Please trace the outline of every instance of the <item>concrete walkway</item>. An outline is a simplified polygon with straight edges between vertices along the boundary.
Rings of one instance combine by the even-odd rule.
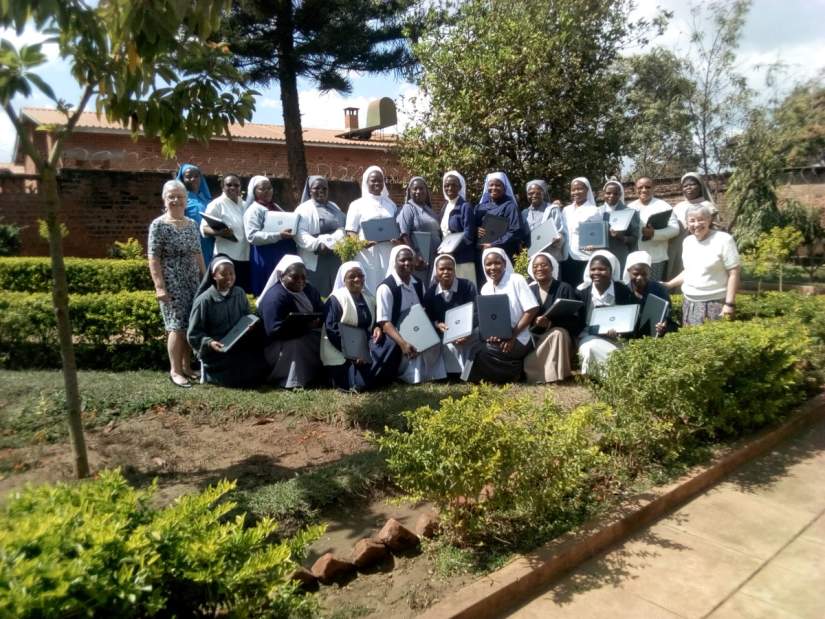
[[[819,423],[745,466],[718,485],[614,549],[587,562],[509,616],[521,619],[568,617],[594,619],[653,618],[802,618],[821,619],[825,617],[825,423]]]

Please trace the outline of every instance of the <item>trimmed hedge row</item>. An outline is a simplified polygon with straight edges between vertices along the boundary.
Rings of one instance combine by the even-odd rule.
[[[95,259],[65,258],[68,285],[70,294],[82,294],[145,290],[154,290],[146,260]],[[0,257],[0,290],[8,292],[51,292],[52,285],[51,263],[49,257]]]

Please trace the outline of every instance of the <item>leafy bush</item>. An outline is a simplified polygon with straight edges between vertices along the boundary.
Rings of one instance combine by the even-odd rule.
[[[78,367],[101,368],[120,370],[163,366],[166,356],[163,324],[154,293],[139,291],[104,294],[72,295],[69,300],[70,319],[72,323]],[[51,295],[47,293],[0,293],[0,365],[8,367],[59,367],[60,363],[57,330]]]
[[[615,417],[605,428],[604,443],[643,460],[652,459],[674,461],[693,446],[716,438],[737,436],[775,421],[805,396],[805,377],[802,363],[811,353],[811,342],[806,329],[799,321],[755,320],[750,322],[714,321],[699,327],[687,328],[658,339],[646,338],[634,341],[612,354],[598,373],[594,388],[596,395],[614,409]]]
[[[277,544],[268,543],[278,527],[267,518],[246,529],[243,515],[228,518],[236,504],[219,499],[235,486],[225,480],[199,494],[185,496],[163,510],[153,507],[150,500],[155,489],[133,490],[118,471],[107,471],[96,481],[30,488],[13,496],[0,514],[0,616],[25,618],[78,616],[107,617],[184,616],[274,617],[311,616],[315,609],[312,599],[299,595],[289,577],[308,545],[322,534],[322,528],[316,526]]]
[[[513,262],[514,271],[526,278],[528,278],[528,271],[529,257],[527,248],[523,248],[519,253],[515,255]],[[557,278],[561,275],[555,272],[554,276]]]
[[[350,261],[356,259],[357,254],[368,246],[368,242],[357,237],[347,234],[333,246],[333,251],[335,252],[342,262]]]
[[[20,253],[22,246],[22,242],[20,238],[21,227],[14,224],[6,224],[0,223],[0,256],[14,256]]]
[[[595,417],[603,413],[602,407],[581,407],[568,414],[549,401],[538,403],[525,396],[515,397],[506,389],[481,386],[473,388],[469,395],[459,399],[446,398],[437,410],[427,406],[405,413],[410,429],[409,433],[387,428],[385,435],[375,439],[387,458],[387,466],[395,482],[410,495],[433,502],[441,512],[445,533],[453,539],[462,542],[494,538],[507,539],[527,530],[535,531],[552,525],[553,521],[579,506],[590,485],[588,471],[605,461],[591,434]]]
[[[65,262],[67,279],[70,294],[148,290],[154,290],[146,260],[124,260],[67,258]],[[8,257],[0,259],[0,290],[19,292],[51,292],[52,286],[51,261],[46,257]]]
[[[146,254],[140,242],[136,238],[129,237],[126,242],[115,241],[110,251],[111,258],[135,260],[142,260],[146,255]]]

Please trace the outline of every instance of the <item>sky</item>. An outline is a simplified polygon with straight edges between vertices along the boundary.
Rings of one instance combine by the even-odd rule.
[[[825,36],[822,32],[825,21],[825,0],[754,0],[745,25],[738,54],[738,71],[747,77],[750,85],[767,100],[764,82],[766,66],[781,60],[787,67],[778,89],[785,93],[793,84],[813,77],[825,67]],[[342,95],[334,92],[322,94],[312,88],[312,84],[299,81],[299,94],[303,127],[343,129],[343,107],[356,107],[360,109],[360,125],[364,125],[367,103],[374,98],[388,96],[399,102],[416,94],[416,86],[388,75],[376,76],[352,74],[352,94]],[[682,0],[636,0],[635,17],[650,17],[655,15],[659,7],[675,12],[663,36],[651,43],[676,50],[680,54],[688,47],[691,18],[689,5]],[[44,50],[51,59],[39,72],[54,89],[58,96],[69,101],[77,101],[79,90],[71,77],[68,64],[59,58],[55,46],[48,46]],[[283,124],[278,88],[261,90],[252,122]],[[0,111],[0,161],[10,161],[14,146],[14,131],[6,114]],[[13,31],[0,31],[0,38],[8,39],[17,45],[41,40],[36,32],[27,29],[19,38]],[[40,92],[27,99],[16,98],[12,103],[17,111],[23,106],[54,107]],[[407,122],[403,106],[399,105],[399,129]]]

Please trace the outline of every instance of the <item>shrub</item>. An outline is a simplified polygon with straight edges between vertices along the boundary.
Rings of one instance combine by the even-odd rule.
[[[111,258],[135,260],[142,260],[146,255],[146,254],[140,242],[136,238],[129,237],[126,242],[115,241],[110,251]]]
[[[410,429],[409,434],[388,428],[383,436],[375,439],[387,458],[387,465],[395,483],[412,496],[433,502],[441,512],[445,532],[453,541],[468,542],[483,539],[511,539],[520,532],[545,530],[565,513],[578,508],[590,485],[588,471],[604,461],[592,435],[593,418],[604,411],[599,407],[581,407],[567,414],[548,401],[538,403],[525,396],[515,397],[506,389],[483,386],[473,388],[469,395],[459,399],[446,398],[437,410],[427,406],[405,413]]]
[[[693,446],[716,438],[737,436],[775,421],[804,397],[806,383],[801,363],[811,353],[811,342],[805,327],[797,321],[755,320],[750,322],[714,321],[700,327],[686,328],[659,339],[646,338],[633,341],[611,355],[598,373],[594,388],[597,396],[615,409],[615,419],[606,427],[604,441],[640,460],[652,459],[674,461]]]
[[[229,517],[235,503],[218,500],[235,486],[225,480],[199,494],[185,496],[166,508],[154,508],[150,500],[155,489],[133,490],[118,471],[106,471],[96,481],[30,488],[12,497],[0,515],[0,617],[64,617],[68,616],[117,617],[174,616],[201,617],[223,616],[262,617],[311,616],[315,609],[312,599],[299,595],[289,577],[308,545],[324,532],[319,526],[276,544],[269,543],[277,526],[267,518],[246,529],[243,516]]]
[[[529,278],[528,272],[529,256],[527,248],[523,248],[519,253],[514,256],[513,263],[514,272],[519,274],[526,278]],[[559,278],[561,274],[555,273],[554,277]]]
[[[65,262],[67,279],[70,294],[76,294],[146,290],[155,290],[149,272],[147,260],[124,260],[67,258]],[[0,259],[0,290],[19,292],[51,292],[52,286],[51,261],[46,257],[12,257]]]
[[[70,319],[72,323],[78,367],[115,369],[116,370],[163,367],[166,354],[163,324],[154,293],[139,291],[104,294],[72,295],[69,300]],[[0,293],[0,364],[9,367],[59,367],[60,363],[57,330],[51,295],[46,293]]]
[[[20,238],[21,227],[14,224],[6,224],[0,223],[0,256],[14,256],[20,253],[22,246],[22,242]]]
[[[367,247],[368,243],[367,241],[347,234],[333,246],[333,250],[341,260],[343,262],[355,260],[358,253]]]

